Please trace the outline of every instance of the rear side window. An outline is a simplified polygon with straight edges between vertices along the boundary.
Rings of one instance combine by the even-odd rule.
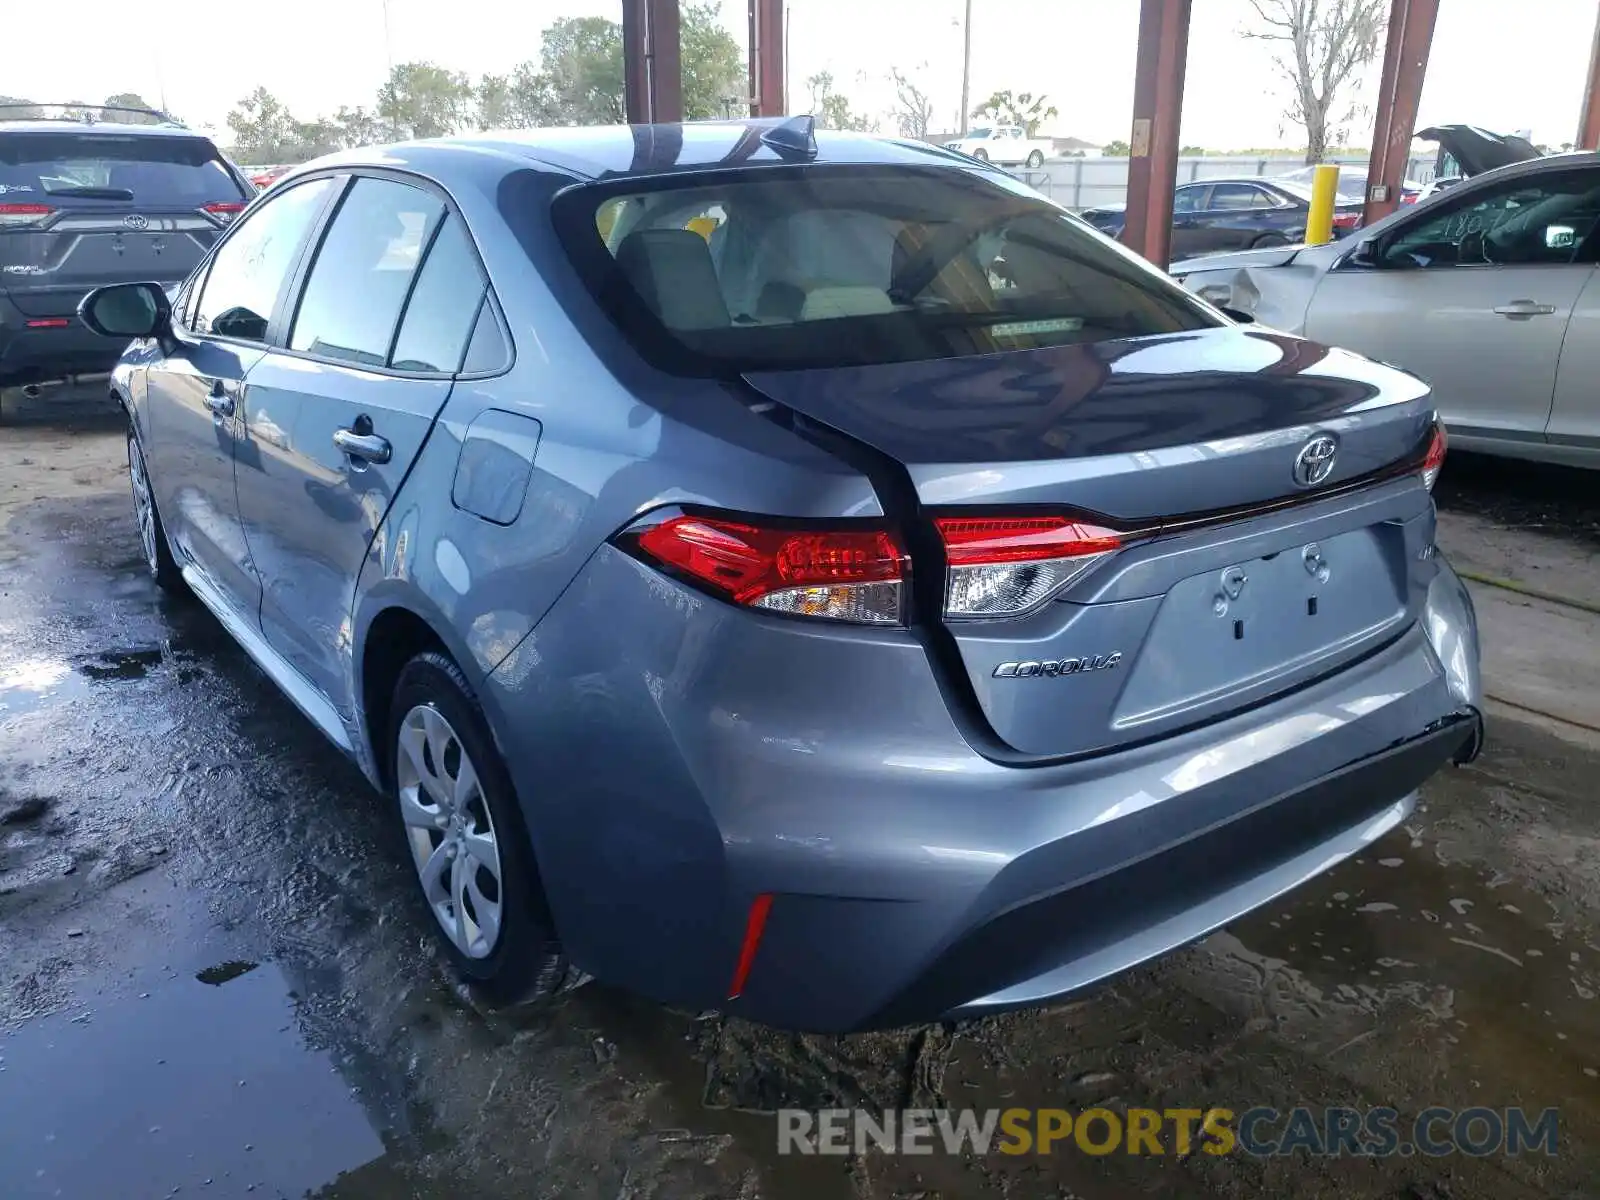
[[[211,203],[237,203],[246,196],[212,144],[204,138],[81,132],[45,133],[0,133],[0,191],[15,201],[31,198],[69,208],[92,208],[116,201],[130,202],[137,208],[198,208]]]
[[[328,196],[333,180],[322,178],[297,185],[266,199],[246,216],[217,251],[194,308],[193,328],[198,332],[253,341],[263,340],[277,299],[305,239]]]
[[[494,302],[486,296],[478,315],[462,368],[463,373],[476,374],[499,371],[507,365],[509,358],[508,348],[495,314]]]
[[[385,366],[400,314],[429,238],[445,211],[442,202],[422,189],[385,179],[358,178],[345,196],[321,244],[304,289],[290,337],[291,349],[371,367]]]
[[[459,216],[447,215],[433,242],[409,300],[394,349],[391,365],[400,370],[454,372],[460,366],[485,289],[470,238]]]
[[[667,178],[571,188],[554,200],[557,229],[578,271],[606,311],[645,353],[666,368],[698,374],[851,365],[953,357],[1190,330],[1214,325],[1216,320],[1170,280],[1025,188],[988,172],[945,168],[815,167],[733,171],[711,181]]]

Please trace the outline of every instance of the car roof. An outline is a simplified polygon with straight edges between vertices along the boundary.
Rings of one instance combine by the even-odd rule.
[[[1222,177],[1210,177],[1186,181],[1176,185],[1180,187],[1215,184],[1259,184],[1269,186],[1276,186],[1280,182],[1271,177],[1256,176],[1226,176]]]
[[[796,127],[796,117],[664,124],[520,129],[475,133],[339,152],[306,163],[304,170],[367,166],[409,168],[429,175],[460,154],[492,155],[559,172],[584,180],[640,179],[727,168],[769,166],[799,162],[823,164],[940,165],[985,169],[973,159],[929,143],[835,131],[815,130],[815,156],[780,150],[762,140],[762,135],[786,126]]]
[[[211,141],[205,134],[178,124],[161,123],[151,124],[143,123],[139,124],[110,121],[88,122],[64,119],[8,119],[0,116],[0,133],[37,133],[60,134],[67,133],[106,134],[138,136],[182,137]]]

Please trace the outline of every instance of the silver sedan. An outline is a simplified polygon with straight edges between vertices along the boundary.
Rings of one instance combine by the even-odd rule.
[[[1457,448],[1600,469],[1600,274],[1595,270],[1600,243],[1600,154],[1582,153],[1543,158],[1488,172],[1375,223],[1357,236],[1319,247],[1281,247],[1175,263],[1170,272],[1190,290],[1239,316],[1398,365],[1428,380]]]

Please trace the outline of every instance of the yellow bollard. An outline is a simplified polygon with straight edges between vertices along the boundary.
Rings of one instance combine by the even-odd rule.
[[[1312,189],[1312,197],[1308,214],[1305,240],[1308,245],[1322,245],[1332,240],[1332,221],[1336,199],[1339,176],[1339,166],[1331,164],[1320,164],[1315,167]]]

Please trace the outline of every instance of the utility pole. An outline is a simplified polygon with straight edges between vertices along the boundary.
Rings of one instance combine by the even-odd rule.
[[[963,24],[963,62],[961,95],[960,133],[964,138],[969,128],[970,90],[971,47],[972,41],[972,0],[965,0],[965,16]]]

